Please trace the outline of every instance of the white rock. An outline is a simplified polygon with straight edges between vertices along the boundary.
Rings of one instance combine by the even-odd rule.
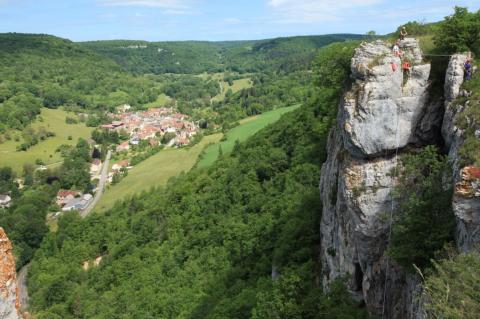
[[[353,76],[362,79],[356,82],[350,91],[346,93],[344,102],[341,109],[340,121],[345,128],[345,144],[350,153],[358,157],[375,157],[398,148],[402,148],[414,140],[415,128],[427,110],[426,103],[428,97],[427,93],[430,64],[417,64],[413,66],[404,86],[404,74],[401,69],[401,60],[392,53],[390,48],[384,42],[378,41],[377,42],[364,44],[357,49],[353,58],[351,67]],[[401,43],[406,53],[413,57],[416,63],[422,63],[421,51],[416,40],[407,39]],[[392,63],[397,64],[397,70],[393,72]]]

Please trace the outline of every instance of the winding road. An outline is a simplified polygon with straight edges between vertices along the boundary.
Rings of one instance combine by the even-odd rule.
[[[96,204],[97,204],[104,192],[105,185],[108,177],[109,163],[112,154],[109,150],[103,165],[99,182],[98,188],[92,201],[87,207],[86,209],[80,212],[80,216],[83,218],[87,217],[93,210]],[[28,269],[31,264],[27,264],[18,272],[17,279],[17,286],[19,290],[20,299],[21,307],[21,311],[23,312],[27,311],[29,304],[29,298],[27,286],[27,281]]]
[[[83,218],[87,217],[93,210],[96,205],[99,201],[104,192],[105,185],[108,178],[109,162],[111,158],[112,152],[109,150],[106,156],[106,158],[103,165],[100,177],[98,188],[91,203],[82,211],[80,212],[80,216]]]

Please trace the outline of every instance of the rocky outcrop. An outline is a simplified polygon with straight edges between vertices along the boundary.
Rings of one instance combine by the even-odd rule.
[[[469,93],[461,89],[464,77],[464,71],[463,66],[467,58],[465,54],[456,54],[451,57],[446,74],[445,83],[445,89],[446,109],[442,129],[442,133],[449,151],[449,158],[453,167],[453,179],[455,182],[455,191],[453,199],[453,208],[456,219],[456,242],[459,250],[465,252],[469,251],[477,247],[480,243],[480,168],[470,166],[468,167],[462,167],[462,162],[459,150],[465,139],[466,132],[458,126],[460,118],[470,106],[468,99]],[[455,100],[459,97],[464,97],[464,103]],[[479,128],[472,128],[475,131]]]
[[[412,39],[408,39],[401,44],[405,55],[414,63],[409,74],[401,70],[401,58],[391,53],[390,47],[380,41],[373,43],[366,43],[357,49],[352,60],[352,75],[362,80],[356,82],[353,87],[345,96],[345,102],[342,107],[340,121],[344,123],[343,132],[346,146],[349,152],[358,157],[375,157],[405,146],[414,139],[416,128],[426,111],[428,81],[430,72],[430,63],[422,64],[421,52],[416,41]]]
[[[326,290],[335,278],[347,276],[349,289],[358,298],[364,301],[370,313],[385,318],[421,318],[417,303],[418,278],[408,274],[385,255],[389,235],[390,223],[396,204],[392,197],[392,190],[396,183],[393,172],[396,168],[404,147],[410,144],[418,145],[427,141],[434,131],[433,126],[440,126],[443,110],[428,104],[428,83],[430,64],[422,62],[422,54],[416,39],[405,39],[400,45],[403,52],[414,64],[409,76],[400,69],[401,62],[385,42],[364,43],[356,50],[351,67],[355,82],[345,94],[340,104],[336,127],[331,133],[328,145],[328,160],[323,164],[320,186],[323,209],[321,224],[321,253],[323,268],[323,282]]]
[[[0,318],[5,319],[17,319],[21,318],[20,311],[20,304],[18,291],[16,277],[16,272],[15,263],[12,250],[12,245],[1,226],[0,228]]]

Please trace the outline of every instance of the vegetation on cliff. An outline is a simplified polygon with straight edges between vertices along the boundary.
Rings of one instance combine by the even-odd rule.
[[[451,169],[445,156],[440,155],[435,147],[428,146],[417,154],[408,154],[401,158],[401,170],[399,176],[399,185],[396,190],[399,203],[398,211],[399,219],[394,221],[391,240],[389,244],[388,254],[404,267],[412,271],[414,270],[414,265],[422,269],[431,265],[432,260],[437,252],[443,249],[446,243],[453,241],[453,232],[455,223],[452,206],[452,186],[445,186],[446,176],[451,176]]]
[[[478,288],[480,285],[480,277],[478,274],[480,267],[480,256],[478,252],[474,252],[467,254],[457,254],[450,251],[447,257],[437,262],[433,262],[433,266],[431,270],[427,272],[427,276],[424,285],[425,307],[429,318],[473,319],[478,317],[480,310],[480,291]]]

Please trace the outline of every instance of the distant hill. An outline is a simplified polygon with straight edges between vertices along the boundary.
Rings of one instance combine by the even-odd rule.
[[[151,94],[150,89],[154,84],[142,78],[135,77],[124,71],[116,62],[72,41],[48,35],[7,33],[0,36],[0,133],[7,127],[20,129],[32,121],[39,112],[42,106],[53,108],[60,106],[70,106],[82,109],[99,109],[117,105],[126,101],[133,103],[146,103],[155,100],[158,94]]]
[[[334,35],[304,36],[280,38],[264,40],[247,41],[206,42],[202,41],[166,42],[154,42],[123,40],[83,42],[82,45],[104,56],[111,58],[120,64],[126,70],[139,74],[151,73],[155,74],[170,73],[179,73],[196,74],[204,72],[214,72],[233,71],[242,73],[251,72],[280,71],[289,72],[308,68],[318,49],[331,43],[344,41],[362,39],[363,35],[345,34],[338,34]]]

